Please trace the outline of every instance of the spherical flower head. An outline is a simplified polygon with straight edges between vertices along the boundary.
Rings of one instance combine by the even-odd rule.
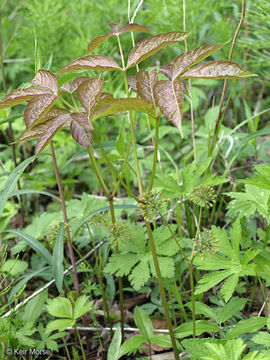
[[[211,208],[213,204],[216,200],[217,196],[215,193],[215,189],[208,185],[200,185],[197,187],[193,187],[193,192],[189,195],[189,199],[196,204],[203,207],[206,206],[210,206]]]
[[[114,241],[115,245],[119,239],[125,247],[126,243],[126,240],[131,240],[131,233],[129,227],[126,225],[125,224],[116,222],[115,224],[111,224],[108,229],[109,231],[109,238]]]
[[[164,208],[165,204],[163,204],[169,200],[167,199],[160,199],[159,196],[155,190],[154,191],[148,190],[143,197],[140,202],[138,206],[138,213],[143,216],[144,220],[146,221],[150,221],[150,219],[155,217],[156,213],[160,213]]]
[[[98,212],[90,217],[89,222],[91,225],[102,226],[106,226],[106,228],[109,224],[109,216],[104,214],[106,213],[104,212]]]
[[[194,255],[195,255],[199,254],[201,259],[203,260],[205,256],[208,256],[210,259],[214,253],[219,252],[219,241],[213,234],[213,230],[208,230],[210,229],[203,228],[201,232],[200,232],[193,238],[194,244]]]

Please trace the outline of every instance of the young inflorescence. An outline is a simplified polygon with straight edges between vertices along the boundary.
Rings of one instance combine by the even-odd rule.
[[[55,239],[56,239],[60,224],[58,223],[52,226],[48,234],[48,239],[50,243],[54,244]],[[64,241],[68,240],[67,239],[66,234],[66,229],[69,229],[69,232],[73,232],[72,231],[70,228],[69,224],[65,224],[64,227],[65,230],[64,235]]]
[[[215,190],[211,186],[205,185],[200,185],[197,187],[193,187],[193,192],[190,194],[189,199],[193,202],[200,206],[208,206],[212,207],[213,203],[216,201],[217,195],[215,194]]]
[[[194,243],[194,256],[198,254],[199,254],[201,259],[203,260],[206,254],[209,258],[211,258],[213,253],[219,252],[219,241],[213,234],[213,230],[209,230],[203,227],[203,231],[199,232],[193,239]]]
[[[108,227],[109,225],[110,220],[108,215],[105,215],[105,212],[98,212],[90,217],[89,221],[90,225],[103,226]]]
[[[126,240],[131,240],[131,233],[129,227],[126,225],[125,224],[116,222],[115,224],[111,224],[108,229],[110,234],[110,236],[115,243],[118,241],[116,240],[120,240],[125,247],[126,243]]]
[[[146,221],[150,221],[150,219],[155,217],[156,213],[160,213],[163,208],[164,210],[165,204],[163,204],[169,200],[167,199],[159,199],[156,191],[152,191],[148,190],[141,200],[138,206],[138,213],[143,216],[144,220]]]

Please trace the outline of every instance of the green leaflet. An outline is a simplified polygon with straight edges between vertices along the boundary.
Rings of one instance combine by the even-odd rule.
[[[111,274],[115,274],[118,276],[128,275],[130,281],[135,290],[139,290],[149,279],[152,276],[156,277],[156,274],[150,248],[146,242],[144,229],[138,226],[131,225],[132,238],[128,240],[125,246],[119,247],[119,253],[114,253],[111,257],[105,269],[105,271]],[[162,277],[166,277],[170,278],[174,276],[174,260],[170,257],[177,253],[178,248],[174,241],[171,237],[171,233],[167,227],[162,226],[153,231],[153,235],[156,246],[156,252],[157,250],[159,264]],[[173,232],[177,227],[171,226]]]
[[[267,220],[268,224],[270,223],[270,214],[269,205],[270,191],[264,185],[263,187],[255,185],[248,184],[245,185],[245,192],[229,192],[224,194],[230,196],[233,200],[229,202],[228,207],[227,205],[228,211],[227,215],[232,216],[236,215],[241,218],[244,217],[248,217],[252,215],[257,212]]]
[[[222,281],[226,279],[221,288],[221,293],[227,303],[229,301],[238,283],[239,276],[249,275],[254,276],[256,275],[256,265],[249,262],[261,251],[249,249],[243,256],[240,253],[241,231],[240,221],[238,218],[233,225],[230,231],[230,241],[225,230],[213,226],[212,229],[214,234],[219,241],[220,245],[220,254],[212,254],[210,258],[206,260],[201,259],[198,255],[194,260],[194,263],[198,269],[205,270],[212,270],[214,271],[204,275],[198,282],[195,294],[200,294],[208,290]]]
[[[184,166],[181,170],[181,177],[180,181],[181,185],[179,185],[175,176],[169,176],[161,178],[155,183],[160,186],[161,186],[163,191],[162,196],[164,198],[170,198],[170,199],[182,197],[188,197],[194,192],[194,188],[201,186],[206,186],[211,187],[227,182],[227,178],[223,177],[218,177],[215,173],[210,173],[206,175],[202,178],[202,176],[206,171],[211,163],[211,159],[210,159],[197,163],[194,160],[190,165]],[[196,200],[200,200],[198,195],[197,197],[190,199],[196,203]],[[200,203],[201,207],[206,205],[204,203]]]

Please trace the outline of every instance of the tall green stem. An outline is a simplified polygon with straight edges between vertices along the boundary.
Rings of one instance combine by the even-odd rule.
[[[160,119],[156,118],[155,131],[154,152],[154,155],[152,171],[151,178],[149,186],[149,190],[151,190],[153,186],[155,176],[157,160],[158,151],[159,135],[159,120]]]
[[[173,349],[175,360],[179,359],[176,343],[173,331],[172,323],[169,314],[167,301],[163,284],[159,266],[158,259],[156,251],[152,232],[150,223],[147,221],[145,221],[147,231],[149,240],[150,247],[157,276],[159,286],[163,305],[164,309],[165,316],[168,326]],[[130,128],[134,155],[136,167],[138,185],[141,199],[143,196],[143,190],[141,178],[139,168],[139,164],[137,154],[134,127],[135,129],[135,117],[133,120],[129,112]],[[123,53],[120,41],[119,36],[117,36],[120,53],[123,69],[124,80],[126,92],[127,98],[129,95],[127,77],[124,60]]]
[[[65,230],[67,238],[67,242],[68,250],[73,269],[73,276],[75,288],[78,294],[80,293],[79,288],[79,283],[76,268],[75,260],[72,246],[70,234],[68,226],[68,221],[66,208],[63,190],[62,187],[60,175],[59,173],[54,150],[53,144],[54,143],[50,142],[51,153],[52,153],[53,164],[55,175],[57,182],[59,194],[61,202],[62,211],[65,225]]]
[[[146,227],[148,235],[149,243],[152,255],[155,268],[156,272],[162,300],[164,311],[165,316],[167,323],[172,344],[175,360],[179,359],[176,343],[173,331],[172,323],[170,317],[168,308],[167,301],[163,284],[159,266],[158,261],[158,259],[155,247],[152,231],[149,222],[146,222]]]
[[[115,216],[113,202],[113,196],[111,195],[110,194],[108,189],[106,185],[103,180],[102,176],[97,165],[94,155],[92,146],[91,145],[88,149],[89,156],[91,160],[94,170],[106,197],[109,203],[111,220],[114,227],[116,223],[115,218]],[[122,338],[123,340],[124,332],[124,318],[123,297],[123,292],[122,277],[118,277],[119,295],[120,304],[121,320],[121,330]],[[114,239],[115,252],[118,253],[118,246],[117,239],[115,236]]]

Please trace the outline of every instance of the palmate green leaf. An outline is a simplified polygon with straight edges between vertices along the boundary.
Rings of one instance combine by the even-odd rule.
[[[87,296],[81,295],[76,301],[74,305],[74,316],[73,314],[74,319],[77,319],[84,315],[86,313],[92,310],[93,308],[93,301],[89,301],[89,299]]]
[[[193,188],[200,185],[215,186],[223,183],[229,181],[224,177],[220,177],[215,174],[209,174],[202,178],[201,177],[207,169],[212,159],[208,159],[208,160],[197,163],[194,160],[192,163],[185,166],[181,169],[181,185],[179,185],[175,177],[168,176],[160,178],[156,183],[161,186],[163,191],[162,198],[172,198],[170,199],[181,197],[188,196],[193,193]]]
[[[209,322],[205,320],[197,320],[196,323],[196,336],[206,332],[218,332],[219,328],[217,324],[215,323]],[[183,338],[192,335],[193,331],[193,324],[191,320],[190,322],[188,322],[184,323],[175,329],[174,328],[174,333],[176,338]]]
[[[227,332],[227,336],[228,338],[232,338],[237,337],[243,334],[255,332],[262,328],[262,327],[266,325],[266,323],[267,319],[262,317],[253,317],[251,318],[239,321],[236,325]]]
[[[209,348],[205,345],[209,343],[212,344],[218,344],[225,345],[226,341],[227,340],[223,340],[212,338],[198,338],[194,339],[183,339],[182,343],[187,351],[189,353],[193,355],[196,360],[204,357],[209,355]],[[230,359],[225,359],[228,360]]]
[[[270,215],[268,202],[270,197],[270,190],[262,189],[259,186],[246,184],[245,187],[245,192],[234,192],[224,193],[234,199],[228,203],[228,207],[227,205],[228,211],[228,215],[237,215],[241,218],[244,217],[248,217],[255,213],[256,211],[268,221],[269,224],[270,220]]]
[[[92,136],[93,128],[89,119],[89,118],[86,113],[75,113],[71,115],[70,133],[76,142],[83,146],[88,147],[92,144],[93,140],[93,134]]]
[[[101,55],[88,55],[81,58],[75,60],[66,65],[59,70],[58,73],[63,73],[75,71],[80,70],[95,70],[99,71],[114,70],[121,70],[121,68],[114,60],[107,56]]]
[[[47,92],[41,89],[36,88],[34,87],[30,87],[32,88],[22,89],[17,89],[13,90],[3,98],[0,102],[0,109],[2,109],[14,106],[30,100],[37,96],[46,94]]]
[[[232,297],[233,293],[237,286],[239,279],[239,274],[237,273],[235,273],[226,280],[222,286],[220,290],[221,293],[226,303],[227,302],[228,302],[231,297]]]
[[[154,94],[154,88],[158,80],[157,71],[155,70],[145,71],[147,70],[141,70],[137,73],[136,78],[136,88],[138,93],[141,98],[151,103],[155,103]]]
[[[208,350],[208,355],[201,358],[203,360],[228,360],[226,359],[235,360],[240,360],[242,352],[243,352],[246,346],[243,344],[243,340],[241,339],[236,339],[232,340],[228,340],[224,346],[221,344],[217,344],[210,342],[206,342],[205,345]]]
[[[172,236],[170,231],[168,227],[165,227],[161,226],[156,228],[153,232],[154,241],[155,243],[156,251],[158,255],[171,256],[175,255],[179,250],[179,249],[175,241],[172,241]],[[177,227],[176,225],[170,225],[171,231],[175,232]]]
[[[128,111],[133,111],[144,112],[148,114],[153,117],[156,115],[153,112],[153,105],[150,103],[142,99],[134,98],[121,98],[119,99],[113,99],[109,104],[105,102],[103,106],[99,106],[97,105],[91,117],[92,120],[94,120],[104,116],[106,116],[118,114],[125,113]]]
[[[39,95],[34,97],[27,105],[24,112],[24,121],[27,128],[28,129],[37,124],[38,122],[51,107],[53,106],[57,99],[57,95],[50,94],[46,93],[48,94]]]
[[[216,270],[211,273],[205,274],[198,282],[195,294],[199,294],[205,292],[225,279],[226,279],[221,288],[221,292],[226,302],[228,302],[236,288],[238,283],[239,276],[252,275],[256,275],[256,264],[252,264],[248,263],[261,251],[259,250],[254,251],[250,249],[249,255],[240,255],[239,246],[241,239],[241,231],[240,220],[237,219],[230,230],[231,240],[230,242],[225,230],[213,226],[212,228],[214,236],[219,240],[220,247],[219,249],[221,254],[213,254],[210,259],[204,260],[198,256],[195,257],[194,262],[198,269],[205,270]],[[220,270],[225,269],[227,270]]]
[[[204,78],[206,79],[210,78],[211,79],[239,79],[248,77],[253,76],[257,76],[248,72],[235,63],[230,61],[218,60],[220,61],[212,61],[203,63],[191,68],[180,75],[180,79]]]
[[[263,189],[270,190],[270,164],[261,164],[259,165],[255,165],[254,167],[257,173],[256,175],[248,179],[240,179],[236,181],[238,182],[254,185]]]
[[[132,236],[131,240],[128,240],[125,247],[119,247],[119,253],[112,254],[108,263],[105,268],[105,271],[111,274],[115,274],[118,276],[130,275],[128,277],[135,290],[139,290],[149,279],[152,274],[156,278],[156,273],[149,245],[146,241],[144,229],[137,226],[130,226]],[[158,230],[153,232],[154,240],[156,243],[161,276],[170,278],[174,276],[175,271],[173,258],[167,256],[170,254],[175,254],[177,250],[174,244],[174,241],[168,233],[167,230],[161,230],[163,226]],[[165,255],[165,249],[162,245],[166,245],[170,253]],[[162,238],[163,234],[165,238]]]
[[[184,92],[184,86],[181,80],[177,79],[173,81],[167,80],[161,80],[157,81],[154,87],[154,96],[155,102],[159,108],[161,112],[166,118],[170,122],[178,128],[183,138],[182,127],[182,114],[184,98],[183,94]]]
[[[95,77],[84,81],[78,86],[77,93],[79,101],[80,101],[90,118],[90,115],[92,110],[97,104],[100,97],[103,84],[103,80],[99,77]]]
[[[137,306],[135,307],[134,316],[134,321],[139,330],[141,335],[144,337],[145,341],[149,341],[152,336],[154,335],[152,322],[150,318],[146,312],[141,308]]]
[[[104,35],[99,36],[93,39],[88,46],[88,54],[107,39],[114,35],[118,35],[127,32],[131,31],[142,32],[150,32],[149,29],[144,26],[137,24],[133,23],[129,23],[121,28],[120,29],[118,24],[109,24],[109,27],[114,31],[108,33]]]
[[[64,318],[73,319],[73,311],[71,302],[67,298],[61,297],[55,297],[57,298],[49,299],[47,301],[47,311],[52,315],[59,318]]]
[[[128,277],[131,283],[131,284],[136,291],[138,290],[150,279],[151,273],[150,274],[149,256],[147,257],[141,258],[140,262],[132,269],[132,271]]]
[[[161,49],[171,44],[174,44],[183,41],[191,32],[186,32],[172,31],[174,32],[169,32],[156,35],[145,39],[139,42],[129,53],[127,65],[125,70],[138,64],[142,61],[146,59],[157,52]]]
[[[63,263],[64,253],[64,224],[61,224],[58,230],[55,242],[52,259],[52,271],[56,286],[60,294],[62,292],[63,275],[64,269]]]
[[[33,156],[25,160],[14,169],[9,176],[3,188],[0,193],[0,218],[4,210],[6,203],[8,199],[11,195],[14,190],[19,179],[28,165],[34,161],[35,157]]]
[[[230,270],[224,270],[216,272],[215,272],[204,275],[199,281],[196,288],[195,295],[203,293],[215,286],[229,276],[232,275],[232,271]]]
[[[108,263],[105,268],[105,271],[111,274],[115,274],[114,273],[118,276],[122,276],[127,275],[131,272],[132,267],[140,260],[140,256],[136,254],[137,255],[130,253],[117,253],[113,254],[112,254]]]
[[[53,94],[57,95],[58,91],[58,81],[55,75],[51,72],[47,70],[41,70],[43,69],[39,70],[35,76],[31,81],[32,84],[36,85],[41,88],[47,90],[51,91]]]
[[[58,331],[62,331],[66,329],[67,327],[71,327],[75,324],[75,320],[71,319],[58,319],[49,322],[46,327],[46,333],[51,333],[51,332],[56,330]]]
[[[136,336],[133,336],[127,340],[121,345],[120,350],[118,355],[118,359],[121,359],[122,356],[126,354],[136,350],[145,342],[145,338],[143,336],[139,335],[134,335]]]
[[[262,332],[262,331],[260,332],[254,336],[253,336],[251,340],[257,344],[267,346],[265,347],[269,347],[270,341],[270,334],[266,332]]]

